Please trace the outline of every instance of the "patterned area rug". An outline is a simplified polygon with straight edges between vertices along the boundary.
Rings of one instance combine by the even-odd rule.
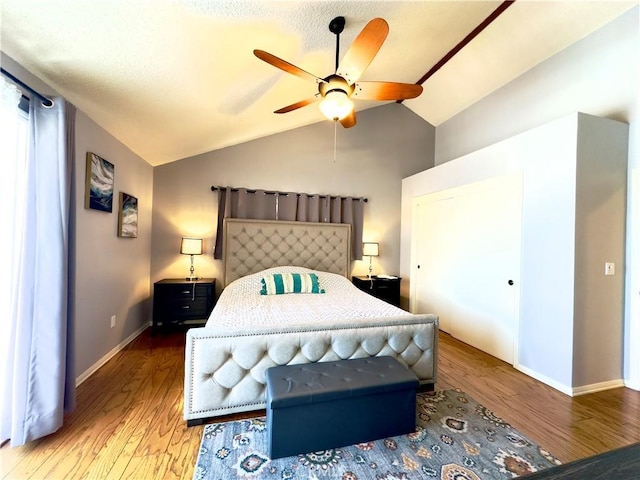
[[[417,394],[417,428],[415,433],[334,449],[272,460],[268,456],[266,421],[264,417],[205,426],[203,437],[193,478],[198,480],[261,479],[286,480],[290,479],[391,480],[430,479],[455,480],[510,479],[561,463],[549,453],[526,438],[506,422],[458,389]]]

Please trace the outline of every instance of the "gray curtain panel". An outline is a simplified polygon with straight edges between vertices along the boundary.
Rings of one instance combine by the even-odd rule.
[[[359,261],[362,257],[362,240],[364,204],[364,199],[359,198],[288,192],[267,192],[263,190],[249,190],[243,188],[219,187],[218,192],[218,216],[214,258],[221,259],[223,254],[222,237],[224,218],[231,218],[291,221],[326,223],[345,223],[352,225],[352,258]]]
[[[73,409],[75,402],[75,369],[73,363],[73,326],[71,310],[68,303],[73,272],[69,261],[73,256],[72,229],[73,168],[75,145],[74,123],[75,107],[61,98],[55,98],[52,108],[44,108],[40,101],[30,100],[29,119],[29,153],[26,168],[26,195],[24,201],[25,215],[22,234],[23,240],[17,260],[18,280],[14,286],[12,325],[5,333],[10,336],[7,366],[3,401],[0,442],[10,439],[13,447],[53,433],[62,426],[64,412]]]

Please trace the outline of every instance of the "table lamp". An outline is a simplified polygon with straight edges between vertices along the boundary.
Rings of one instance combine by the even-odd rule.
[[[203,240],[197,238],[183,237],[182,239],[180,252],[181,254],[190,255],[191,257],[190,275],[186,279],[190,281],[198,280],[198,277],[194,275],[194,270],[193,255],[201,255],[203,252]]]
[[[379,243],[375,242],[363,242],[363,256],[369,256],[369,271],[368,278],[371,279],[372,277],[372,256],[379,256]]]

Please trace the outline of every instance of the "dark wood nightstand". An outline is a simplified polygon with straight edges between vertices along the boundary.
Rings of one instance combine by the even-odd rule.
[[[189,281],[183,278],[176,279],[164,279],[154,283],[153,319],[152,333],[155,333],[160,324],[163,329],[172,326],[184,326],[186,321],[191,326],[201,326],[205,324],[213,308],[215,301],[215,278],[203,278],[193,281]]]
[[[401,279],[400,277],[388,278],[380,278],[374,275],[370,278],[367,276],[356,276],[352,277],[352,281],[355,286],[361,290],[366,292],[377,298],[378,298],[398,307],[400,307],[400,285]]]

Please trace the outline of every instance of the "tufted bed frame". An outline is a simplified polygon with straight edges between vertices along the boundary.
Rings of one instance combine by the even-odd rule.
[[[266,328],[243,329],[217,328],[213,325],[188,330],[186,338],[185,366],[184,417],[189,426],[203,423],[206,419],[241,412],[265,409],[265,369],[276,365],[308,363],[353,358],[388,355],[397,359],[415,373],[424,389],[432,389],[436,381],[437,337],[438,317],[429,313],[342,323],[338,326],[325,324],[274,329]],[[349,225],[341,224],[269,221],[226,219],[224,229],[223,249],[225,285],[240,277],[272,267],[293,265],[339,274],[348,278],[351,270],[351,234]]]

